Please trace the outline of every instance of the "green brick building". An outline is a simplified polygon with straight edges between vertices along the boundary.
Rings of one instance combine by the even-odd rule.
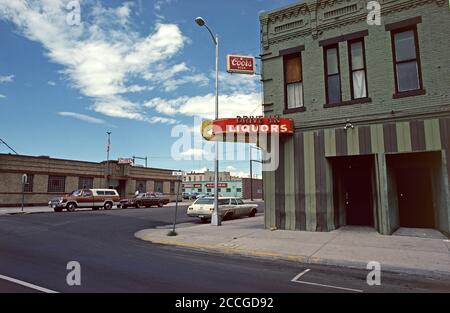
[[[401,227],[437,229],[448,235],[450,231],[450,39],[450,9],[448,0],[380,0],[381,12],[381,25],[369,25],[367,18],[372,9],[365,0],[309,0],[262,14],[260,18],[261,30],[261,50],[265,115],[278,115],[293,119],[295,123],[295,136],[281,138],[279,154],[280,164],[276,171],[264,172],[264,187],[266,206],[265,223],[267,228],[314,231],[330,231],[346,225],[359,225],[372,226],[382,234],[391,234]]]

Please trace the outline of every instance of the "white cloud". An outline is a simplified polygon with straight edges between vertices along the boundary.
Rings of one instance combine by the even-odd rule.
[[[6,96],[2,94],[0,94],[0,98],[6,98]]]
[[[0,83],[9,83],[14,81],[14,77],[15,77],[14,75],[2,76],[0,74]]]
[[[180,153],[180,156],[184,157],[188,157],[199,158],[209,156],[209,153],[206,151],[202,149],[189,149],[185,151]]]
[[[185,97],[181,97],[169,100],[158,98],[152,99],[144,104],[145,107],[154,108],[158,113],[170,115],[179,114],[189,116],[196,116],[204,118],[214,118],[215,110],[215,94],[209,94],[203,96]],[[254,92],[249,94],[243,93],[225,94],[219,96],[219,116],[221,118],[255,114],[261,114],[260,110],[261,104],[261,97],[259,93]]]
[[[94,104],[90,107],[95,111],[113,117],[146,121],[151,123],[155,121],[172,123],[173,119],[154,117],[144,110],[141,104],[130,101],[124,95],[128,93],[150,90],[160,85],[165,90],[173,90],[182,84],[201,81],[200,75],[189,79],[176,77],[182,73],[190,71],[186,64],[176,65],[170,64],[172,58],[178,54],[189,40],[182,33],[176,24],[156,24],[153,31],[144,37],[132,29],[130,21],[133,3],[128,1],[116,8],[104,8],[100,0],[82,7],[83,16],[82,23],[78,28],[66,24],[65,0],[44,0],[40,1],[26,0],[18,1],[0,0],[0,18],[14,23],[22,34],[29,39],[41,43],[51,61],[64,67],[63,72],[73,87],[77,88],[83,95],[92,99]],[[152,84],[146,87],[129,83],[133,79],[146,79]],[[11,81],[14,76],[0,77],[0,81]],[[148,75],[155,72],[165,74],[161,81],[162,74]]]
[[[82,95],[92,100],[91,110],[110,117],[130,119],[145,122],[174,124],[177,115],[196,116],[211,119],[214,115],[214,94],[209,94],[189,97],[185,96],[171,99],[162,97],[152,99],[142,104],[127,98],[127,94],[155,90],[172,92],[181,86],[187,84],[202,86],[214,81],[213,73],[204,74],[198,73],[184,62],[180,63],[174,60],[191,40],[184,36],[177,25],[166,23],[156,23],[153,31],[146,35],[139,34],[132,27],[131,18],[134,13],[134,2],[125,2],[117,7],[103,7],[100,1],[82,3],[82,23],[79,27],[68,26],[66,22],[65,0],[24,0],[18,1],[0,0],[0,19],[14,23],[22,34],[29,39],[41,43],[49,59],[53,62],[63,66],[63,73],[73,87],[77,88]],[[229,117],[239,115],[260,114],[260,101],[258,76],[232,75],[222,72],[220,76],[220,117]],[[160,0],[155,5],[156,10],[161,9],[161,5],[169,4],[174,0]],[[152,116],[151,110],[169,117]],[[4,76],[3,81],[12,81],[13,76]],[[138,80],[146,80],[146,85],[137,84]]]
[[[48,81],[48,83],[47,81],[48,85],[52,86],[56,86],[56,83],[52,81]]]
[[[105,122],[105,121],[101,119],[95,118],[91,116],[86,115],[72,112],[59,112],[58,115],[65,117],[69,117],[73,118],[90,123],[97,124],[104,124]]]

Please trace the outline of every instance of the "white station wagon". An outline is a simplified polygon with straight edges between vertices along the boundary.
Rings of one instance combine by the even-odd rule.
[[[235,217],[245,216],[254,217],[257,212],[257,204],[247,204],[243,202],[241,198],[225,197],[219,197],[219,211],[222,219],[231,219]],[[192,205],[188,207],[187,214],[190,217],[198,217],[204,222],[210,219],[214,210],[214,198],[209,197],[205,198],[201,198],[196,200]]]

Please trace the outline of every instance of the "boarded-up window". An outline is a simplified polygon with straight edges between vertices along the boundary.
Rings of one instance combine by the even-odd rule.
[[[294,54],[292,55],[285,56],[284,61],[285,83],[286,98],[286,102],[287,109],[292,109],[296,108],[303,107],[303,90],[302,75],[302,71],[301,54]]]

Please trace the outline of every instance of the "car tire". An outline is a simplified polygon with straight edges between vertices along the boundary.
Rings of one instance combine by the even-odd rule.
[[[250,212],[249,217],[255,217],[257,212],[257,209],[254,209]]]
[[[202,224],[204,224],[208,222],[208,218],[201,218],[200,220]]]
[[[136,202],[138,203],[135,203],[134,207],[137,209],[139,209],[141,205],[139,204],[141,203]]]
[[[161,202],[159,202],[158,204],[158,208],[159,206],[160,208],[164,206],[165,205]]]
[[[70,203],[68,204],[67,204],[66,208],[68,212],[75,212],[75,211],[77,207],[78,206],[74,203]]]
[[[231,220],[233,217],[233,212],[229,212],[224,216],[223,220]]]
[[[59,213],[61,213],[63,209],[61,208],[54,208],[54,212]]]
[[[104,209],[107,210],[111,210],[113,206],[111,202],[106,202],[104,205]]]

